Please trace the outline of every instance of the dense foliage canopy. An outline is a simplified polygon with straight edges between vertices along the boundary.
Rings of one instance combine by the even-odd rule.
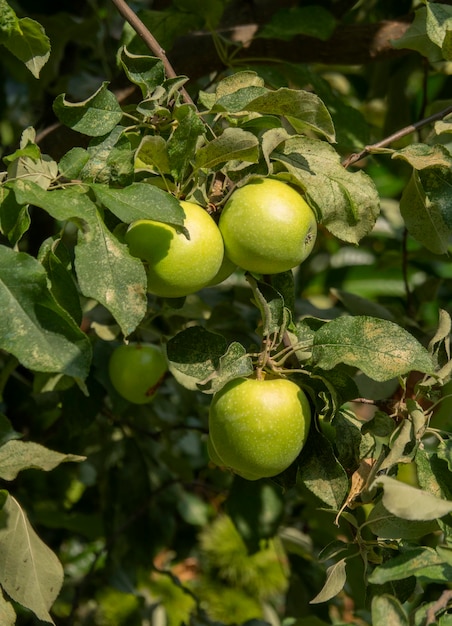
[[[326,0],[316,1],[164,0],[106,1],[0,0],[0,593],[0,626],[142,626],[179,625],[320,626],[354,624],[361,626],[452,625],[452,366],[450,341],[452,305],[452,2],[427,0]],[[302,235],[309,256],[282,272],[276,262],[281,247],[294,245],[280,225],[246,222],[239,246],[257,242],[254,257],[273,255],[265,274],[234,251],[219,218],[235,191],[273,179],[293,189],[318,225]],[[280,399],[262,406],[252,395],[223,400],[245,378],[264,381],[283,378],[298,386],[285,423]],[[195,255],[173,259],[159,280],[178,281],[177,297],[156,296],[155,277],[175,246],[186,252],[195,241]],[[204,208],[211,230],[195,234],[185,210],[189,202]],[[304,421],[294,455],[283,461],[299,422],[299,409]],[[209,436],[209,409],[215,396],[216,409],[214,442]],[[244,213],[255,211],[248,192]]]

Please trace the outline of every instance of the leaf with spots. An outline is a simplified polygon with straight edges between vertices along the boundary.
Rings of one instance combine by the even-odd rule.
[[[17,181],[12,187],[20,204],[33,204],[48,212],[54,219],[63,221],[72,220],[79,228],[77,244],[75,248],[75,267],[80,288],[83,295],[96,300],[108,309],[120,326],[123,333],[127,336],[135,329],[146,313],[146,275],[142,262],[129,254],[128,247],[109,231],[98,208],[81,186],[60,190],[47,191],[40,189],[38,185],[28,181]],[[124,221],[129,221],[147,216],[150,220],[160,209],[170,222],[182,223],[184,214],[179,202],[170,194],[146,184],[137,183],[123,189],[110,189],[105,185],[91,185],[96,197],[116,215]],[[154,208],[145,209],[149,205]]]
[[[57,303],[50,290],[45,269],[36,259],[23,252],[18,252],[4,246],[0,246],[0,306],[2,313],[0,317],[0,348],[12,354],[26,367],[36,371],[61,373],[81,379],[87,377],[91,359],[91,345],[87,337],[79,328],[68,313]]]
[[[381,382],[414,371],[432,374],[434,369],[432,360],[428,352],[414,337],[401,327],[394,323],[389,321],[366,316],[349,317],[343,316],[323,325],[315,334],[312,355],[312,364],[327,371],[340,364],[346,364],[357,368],[372,379]]]
[[[221,335],[210,332],[199,326],[193,326],[180,332],[168,341],[166,349],[170,370],[178,382],[188,389],[195,390],[199,389],[198,385],[211,377],[219,366],[220,359],[226,351],[227,347],[226,339]]]
[[[9,597],[34,613],[38,619],[48,623],[54,624],[49,611],[59,593],[64,577],[63,568],[55,555],[40,539],[30,524],[25,513],[19,503],[9,494],[0,513],[0,560],[2,564],[0,571],[0,584]]]
[[[56,99],[53,106],[54,112],[62,123],[74,130],[89,136],[98,137],[109,133],[121,120],[123,113],[121,108],[114,94],[108,90],[108,83],[104,82],[101,86],[94,94],[84,101],[76,103],[67,101],[64,94],[60,94]]]
[[[338,510],[349,492],[349,481],[346,472],[335,456],[333,449],[328,439],[317,432],[315,428],[311,428],[307,442],[300,455],[298,472],[300,482],[330,508]]]
[[[407,229],[411,236],[433,253],[440,254],[447,253],[451,240],[452,232],[452,213],[450,201],[450,196],[452,189],[452,182],[451,165],[447,167],[429,167],[419,171],[414,170],[410,179],[403,192],[400,203],[400,210]]]
[[[202,327],[194,326],[180,332],[168,341],[167,348],[167,355],[171,371],[180,384],[190,390],[199,390],[209,394],[219,391],[226,383],[235,378],[249,376],[253,370],[251,360],[244,347],[238,342],[233,342],[228,346],[226,339],[221,335],[208,331]]]
[[[133,332],[145,315],[147,306],[146,291],[146,274],[142,262],[129,254],[127,246],[119,241],[108,229],[101,216],[93,204],[94,212],[87,229],[79,231],[78,240],[75,250],[75,267],[81,291],[87,297],[95,299],[109,310],[120,326],[125,336]]]
[[[282,169],[278,173],[278,177],[295,183],[305,191],[307,201],[316,212],[321,223],[335,236],[350,243],[357,243],[372,230],[380,211],[378,192],[371,178],[362,171],[350,172],[341,165],[339,156],[335,149],[324,141],[300,136],[292,136],[282,144],[278,145],[270,155],[271,160],[277,161]]]
[[[63,462],[78,462],[83,461],[86,457],[70,454],[63,454],[45,447],[35,442],[12,439],[0,447],[0,477],[4,480],[14,480],[20,471],[31,468],[49,471],[53,469]]]

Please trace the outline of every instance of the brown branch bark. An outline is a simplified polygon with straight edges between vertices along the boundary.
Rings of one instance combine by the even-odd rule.
[[[164,50],[156,39],[137,15],[127,4],[124,0],[111,0],[121,15],[132,27],[135,31],[143,40],[152,53],[160,59],[164,65],[166,76],[169,78],[175,78],[177,75],[173,67],[169,61]],[[186,102],[194,105],[193,101],[184,87],[180,87],[180,91],[185,101]]]
[[[452,113],[452,106],[448,106],[440,111],[405,127],[399,130],[385,138],[373,144],[364,147],[360,152],[352,154],[343,161],[344,167],[348,167],[360,160],[368,154],[380,148],[383,148],[421,128],[431,123],[442,119]]]

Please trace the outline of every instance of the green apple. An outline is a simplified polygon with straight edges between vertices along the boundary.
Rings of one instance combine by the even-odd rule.
[[[165,223],[152,220],[142,219],[131,223],[124,237],[131,253],[147,262],[148,272],[148,291],[158,296],[174,298],[182,297],[195,292],[206,286],[217,274],[222,264],[224,256],[224,248],[222,236],[213,218],[200,206],[191,202],[181,201],[180,203],[185,213],[184,226],[188,232],[189,237],[180,229]]]
[[[221,283],[225,280],[237,269],[237,265],[230,260],[226,255],[224,255],[222,263],[217,273],[213,278],[208,284],[208,286],[215,286]]]
[[[285,183],[274,179],[262,179],[246,185],[234,191],[222,211],[219,222],[219,228],[222,234],[227,255],[233,263],[248,271],[260,274],[273,274],[286,271],[300,264],[312,251],[317,235],[317,223],[314,213],[299,193]]]
[[[246,479],[251,480],[274,476],[282,472],[293,462],[300,452],[306,440],[311,420],[311,411],[307,397],[297,384],[289,380],[281,378],[269,379],[239,378],[229,382],[214,396],[209,413],[209,443],[211,460],[215,463],[229,468]]]
[[[167,371],[167,363],[162,351],[158,346],[151,344],[137,344],[119,345],[111,355],[108,368],[110,380],[113,386],[119,394],[130,402],[136,404],[144,404],[152,401]]]

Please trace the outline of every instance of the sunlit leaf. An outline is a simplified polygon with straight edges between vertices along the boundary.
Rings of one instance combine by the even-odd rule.
[[[406,48],[417,51],[432,62],[440,61],[443,58],[441,48],[433,42],[427,34],[427,24],[426,26],[427,10],[425,7],[419,7],[414,14],[414,19],[412,23],[403,35],[399,38],[392,41],[393,48],[400,49]]]
[[[71,454],[63,454],[49,449],[37,443],[30,441],[27,442],[13,439],[9,441],[0,447],[0,477],[4,480],[10,481],[15,479],[20,471],[31,468],[49,471],[53,469],[63,462],[79,462],[85,459],[85,457]]]
[[[9,30],[7,37],[0,37],[0,41],[13,54],[22,61],[35,78],[39,78],[41,70],[48,60],[50,55],[50,41],[42,25],[38,22],[28,17],[19,18],[14,27]]]
[[[114,94],[108,90],[108,83],[104,82],[101,86],[94,94],[84,101],[75,103],[67,101],[64,94],[59,95],[54,102],[53,107],[55,113],[61,122],[76,131],[86,135],[96,137],[104,135],[111,131],[121,120],[123,114],[120,106]]]
[[[135,55],[128,51],[126,45],[121,49],[120,58],[121,63],[130,81],[140,87],[143,97],[149,96],[154,89],[164,81],[165,73],[163,63],[160,58],[144,55]]]
[[[146,275],[142,262],[129,254],[127,246],[119,241],[107,228],[99,212],[95,211],[90,220],[89,228],[83,231],[79,231],[78,240],[75,251],[75,267],[81,291],[86,296],[96,300],[110,311],[120,326],[125,336],[129,335],[138,325],[146,313],[147,303],[146,293],[147,283]]]
[[[0,583],[3,588],[10,598],[32,611],[40,620],[54,624],[49,612],[52,605],[59,593],[63,580],[63,568],[55,555],[42,541],[35,532],[19,504],[13,497],[9,496],[4,507],[0,512],[0,558],[2,565],[0,572]]]
[[[179,201],[172,195],[152,185],[144,183],[134,183],[123,188],[111,188],[105,185],[91,185],[98,200],[124,222],[128,223],[140,219],[150,219],[182,227],[185,215]]]
[[[433,372],[433,364],[430,356],[425,348],[411,335],[401,327],[390,321],[364,316],[349,317],[343,316],[331,321],[318,330],[314,338],[312,357],[313,364],[323,369],[329,370],[342,362],[358,368],[371,378],[377,381],[384,381],[407,373],[412,370],[429,373]]]
[[[372,486],[378,486],[383,487],[383,497],[382,502],[385,508],[395,516],[408,520],[434,520],[443,517],[452,511],[452,501],[441,499],[425,491],[404,483],[388,476],[378,476],[375,480]]]
[[[16,613],[11,603],[6,599],[0,590],[0,623],[4,626],[14,626],[16,623]]]
[[[376,567],[369,576],[369,582],[381,585],[391,581],[402,580],[409,575],[428,580],[440,582],[445,582],[449,580],[452,574],[452,567],[445,562],[432,547],[418,546],[409,549],[392,557],[382,564]]]
[[[322,224],[337,237],[351,243],[358,243],[360,239],[371,231],[379,214],[379,197],[373,181],[362,171],[350,172],[341,165],[338,153],[327,142],[304,137],[295,136],[287,140],[271,154],[271,159],[278,161],[287,171],[289,180],[291,176],[304,190],[309,203],[315,209]],[[279,176],[284,177],[282,171]]]
[[[371,611],[372,617],[372,626],[408,626],[409,622],[408,617],[402,605],[398,599],[388,594],[384,594],[373,597],[372,601]]]
[[[452,217],[449,200],[452,183],[452,175],[449,168],[439,167],[425,169],[421,171],[414,171],[408,183],[403,192],[400,204],[401,213],[410,234],[428,249],[437,254],[442,254],[446,253],[452,239]]]
[[[342,559],[327,568],[327,576],[325,584],[321,590],[310,602],[310,604],[316,604],[326,602],[336,596],[343,588],[346,582],[346,559]]]
[[[436,520],[405,520],[392,514],[386,509],[381,501],[378,501],[372,509],[367,519],[370,530],[378,537],[389,539],[401,539],[412,540],[417,539],[437,530],[439,528]]]
[[[212,168],[220,164],[231,160],[238,159],[245,161],[254,162],[258,162],[258,139],[251,133],[238,128],[227,128],[220,136],[214,139],[197,151],[195,161],[196,168]]]
[[[277,90],[269,92],[256,98],[246,105],[246,110],[265,114],[280,115],[286,117],[295,129],[299,132],[304,132],[315,131],[330,141],[335,142],[335,133],[333,123],[330,115],[325,105],[317,95],[307,91],[301,90],[295,90],[287,88],[281,88]]]

